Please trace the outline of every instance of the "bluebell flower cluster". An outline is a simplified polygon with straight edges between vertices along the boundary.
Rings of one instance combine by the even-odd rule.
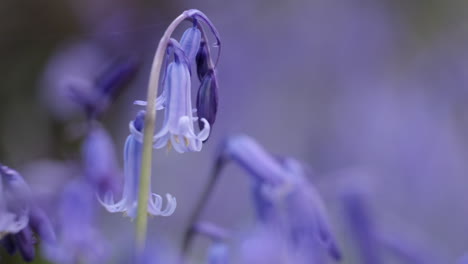
[[[77,103],[86,119],[80,121],[80,153],[66,154],[79,169],[77,175],[64,175],[65,182],[49,201],[49,207],[40,208],[33,191],[17,171],[0,164],[0,239],[1,251],[13,255],[18,251],[24,261],[34,261],[37,249],[41,250],[39,263],[47,262],[61,264],[132,263],[142,264],[169,263],[192,264],[190,250],[194,241],[201,240],[205,251],[196,253],[198,263],[217,264],[322,264],[337,263],[384,264],[388,263],[433,264],[446,263],[439,260],[437,248],[427,248],[409,233],[381,224],[373,214],[372,201],[361,188],[362,184],[354,177],[352,183],[321,179],[302,162],[295,158],[273,154],[252,137],[244,134],[227,137],[219,146],[206,184],[187,221],[177,232],[182,231],[181,245],[162,251],[160,245],[152,242],[161,238],[148,231],[147,216],[172,216],[178,206],[176,198],[170,194],[162,195],[152,192],[151,187],[151,155],[155,149],[173,149],[178,153],[199,152],[210,137],[218,115],[218,79],[217,70],[221,47],[219,33],[207,16],[198,10],[187,10],[169,26],[158,47],[157,75],[152,71],[156,85],[150,81],[149,101],[134,101],[135,105],[148,107],[146,111],[136,111],[129,123],[121,161],[114,141],[102,118],[119,93],[134,77],[139,65],[134,59],[118,59],[100,74],[89,79],[66,83],[69,98]],[[211,219],[213,214],[203,215],[226,166],[236,166],[251,193],[245,207],[252,210],[252,219],[241,215],[247,226],[225,228]],[[103,213],[121,213],[138,223],[130,239],[115,222],[106,229],[99,225],[99,210]],[[218,203],[227,206],[219,209],[220,214],[228,214],[226,208],[230,201],[225,193]],[[182,23],[190,23],[178,39],[172,37]],[[164,114],[161,124],[156,123],[154,116],[158,111]],[[468,264],[468,254],[458,259],[458,264]],[[238,195],[237,185],[229,185],[229,190]],[[180,218],[167,218],[173,223],[181,223]],[[202,170],[197,167],[192,173],[195,177]],[[160,261],[164,254],[170,255],[166,260]],[[405,166],[412,167],[414,162],[410,160]],[[217,39],[214,45],[210,44],[210,38]],[[142,221],[144,228],[137,228]],[[417,146],[426,146],[424,141]],[[130,221],[123,221],[128,227]],[[108,239],[109,232],[114,239]]]
[[[163,90],[161,94],[156,100],[156,109],[165,111],[162,128],[153,136],[154,148],[159,149],[165,147],[172,148],[180,153],[198,151],[202,150],[202,145],[208,138],[213,125],[215,123],[218,104],[216,69],[208,46],[206,33],[201,25],[202,21],[207,24],[217,39],[217,46],[220,47],[220,41],[218,32],[211,22],[204,14],[197,10],[188,10],[187,14],[194,24],[184,32],[179,42],[173,38],[169,43],[167,51],[173,54],[173,61],[168,62],[170,56],[166,56],[167,67],[164,71]],[[197,95],[196,108],[192,107],[191,95],[192,83],[192,67],[196,67],[197,73],[200,83]],[[136,101],[135,104],[146,106],[146,101]],[[194,126],[194,122],[198,122],[199,132],[197,133]],[[140,140],[140,134],[135,133]]]

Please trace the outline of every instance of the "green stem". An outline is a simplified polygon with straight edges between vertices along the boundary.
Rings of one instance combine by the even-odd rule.
[[[143,149],[141,169],[139,191],[137,214],[136,221],[136,240],[137,252],[142,252],[145,247],[148,220],[147,209],[149,196],[151,171],[152,167],[152,157],[153,137],[156,120],[156,100],[160,78],[161,68],[164,61],[166,51],[171,35],[179,24],[189,16],[184,12],[169,25],[159,43],[154,57],[150,75],[147,97],[147,102],[146,111],[143,140]]]

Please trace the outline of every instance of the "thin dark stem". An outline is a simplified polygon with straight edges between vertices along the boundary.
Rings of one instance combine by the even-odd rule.
[[[225,162],[224,158],[219,158],[215,163],[213,168],[212,168],[208,182],[189,219],[188,226],[185,232],[183,237],[182,250],[182,256],[186,256],[190,248],[193,239],[196,232],[195,231],[194,227],[199,221],[202,212],[208,201],[218,179],[221,171],[224,166]]]

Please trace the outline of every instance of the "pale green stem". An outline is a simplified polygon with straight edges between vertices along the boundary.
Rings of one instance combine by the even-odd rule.
[[[185,12],[179,16],[169,25],[159,43],[154,57],[150,75],[147,97],[147,102],[146,111],[143,140],[143,148],[139,190],[138,205],[136,221],[136,240],[137,252],[142,252],[145,247],[147,228],[147,211],[149,195],[152,162],[153,137],[156,120],[156,100],[160,78],[161,68],[164,61],[166,50],[171,36],[178,25],[188,17],[187,13]]]

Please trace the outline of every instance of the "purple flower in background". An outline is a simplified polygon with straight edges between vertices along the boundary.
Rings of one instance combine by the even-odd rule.
[[[77,42],[66,43],[60,47],[50,59],[42,78],[41,83],[42,89],[41,98],[44,102],[45,106],[58,118],[64,120],[70,119],[78,113],[84,113],[89,118],[97,118],[106,110],[122,89],[128,85],[131,80],[135,77],[138,67],[137,59],[130,57],[121,57],[112,59],[111,57],[104,55],[108,52],[102,49],[96,42],[90,41],[79,41]]]
[[[88,180],[95,188],[100,196],[109,192],[113,192],[117,191],[119,184],[117,180],[121,173],[119,168],[114,145],[109,133],[100,125],[95,122],[90,129],[82,147],[82,154],[83,164],[85,171],[85,175]]]
[[[355,178],[352,182],[341,188],[340,196],[343,207],[344,219],[347,224],[355,246],[359,252],[359,262],[365,264],[371,264],[386,263],[385,255],[390,255],[397,259],[402,263],[415,264],[424,264],[441,263],[438,250],[431,249],[427,249],[413,237],[411,237],[411,231],[404,232],[394,229],[390,232],[388,227],[378,226],[373,215],[368,202],[368,196],[364,189],[363,185],[358,186]]]
[[[79,181],[68,183],[61,196],[58,208],[58,217],[59,233],[57,243],[50,245],[45,245],[43,248],[46,256],[51,262],[67,264],[82,263],[103,263],[108,255],[105,250],[105,243],[95,228],[95,215],[94,211],[95,209],[94,190],[89,184]]]
[[[28,203],[30,191],[25,181],[20,177],[18,173],[0,164],[0,173],[1,177],[0,184],[0,188],[1,192],[0,197],[0,239],[4,236],[11,233],[16,233],[26,227],[28,223],[29,208]]]
[[[0,203],[0,234],[1,243],[5,248],[9,254],[13,254],[18,250],[25,261],[33,261],[35,254],[34,244],[37,242],[34,236],[34,231],[38,235],[40,239],[48,243],[53,243],[55,240],[55,234],[48,218],[43,211],[33,204],[30,188],[19,173],[5,166],[0,165],[1,186]]]
[[[140,111],[137,115],[135,120],[129,123],[131,133],[127,138],[124,150],[124,174],[125,180],[123,194],[121,200],[117,202],[114,202],[114,196],[112,192],[106,193],[102,199],[99,199],[102,205],[110,212],[123,212],[133,219],[136,215],[138,203],[138,197],[140,170],[142,153],[142,144],[141,139],[145,113],[144,111]],[[154,215],[169,216],[174,212],[177,204],[176,199],[169,194],[166,195],[168,203],[165,209],[162,209],[163,199],[159,194],[151,193],[148,202],[148,213]]]
[[[101,73],[91,82],[89,83],[85,80],[77,80],[76,82],[70,81],[69,86],[71,96],[82,108],[88,118],[93,119],[98,117],[105,111],[121,90],[135,75],[137,68],[137,62],[133,59],[116,59]],[[84,89],[80,85],[92,86]]]
[[[320,261],[325,258],[322,253],[326,252],[335,259],[341,259],[341,254],[336,243],[323,202],[314,186],[310,184],[303,167],[298,161],[288,158],[280,160],[273,157],[251,138],[247,136],[234,136],[227,140],[223,153],[224,157],[235,161],[253,176],[253,191],[257,212],[260,219],[264,224],[274,226],[280,230],[293,249],[301,253],[307,261]]]

